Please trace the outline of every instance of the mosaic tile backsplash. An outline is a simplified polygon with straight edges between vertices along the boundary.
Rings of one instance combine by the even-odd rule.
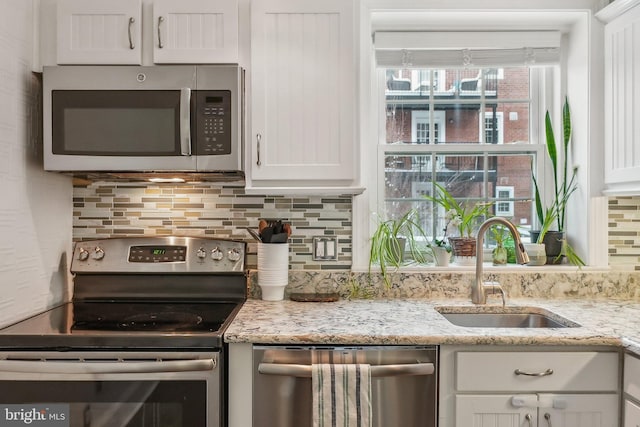
[[[609,263],[612,267],[640,271],[640,197],[618,197],[609,199]]]
[[[245,228],[257,228],[260,219],[280,219],[291,224],[292,230],[290,241],[290,269],[295,270],[315,269],[328,270],[349,270],[351,266],[352,196],[330,197],[299,197],[246,195],[242,188],[212,184],[166,185],[114,184],[95,183],[94,185],[74,185],[73,240],[114,237],[171,235],[215,237],[239,239],[254,242]],[[312,261],[312,242],[314,236],[336,236],[338,245],[336,261]],[[255,268],[257,245],[249,244],[247,264]]]
[[[241,239],[252,242],[246,227],[256,228],[260,218],[282,219],[292,224],[290,265],[292,270],[349,270],[351,266],[352,200],[351,196],[331,197],[300,197],[247,195],[242,188],[215,184],[155,185],[97,183],[74,186],[73,234],[74,240],[123,236],[181,235],[186,236],[205,236]],[[640,271],[640,197],[617,197],[609,200],[609,253],[610,265],[617,269]],[[338,261],[312,261],[312,241],[314,236],[336,236],[338,243]],[[249,244],[248,265],[255,267],[256,246]]]

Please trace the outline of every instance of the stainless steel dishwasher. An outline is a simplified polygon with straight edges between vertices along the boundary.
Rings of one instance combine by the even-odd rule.
[[[316,346],[256,346],[254,347],[253,410],[253,427],[311,427],[312,408],[311,365],[315,363],[363,363],[371,365],[371,375],[373,427],[401,426],[406,427],[435,427],[437,423],[437,391],[438,387],[437,366],[438,351],[436,346],[374,346],[342,347]]]

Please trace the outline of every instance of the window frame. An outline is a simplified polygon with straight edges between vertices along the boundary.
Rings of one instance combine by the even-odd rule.
[[[545,157],[546,144],[540,138],[540,132],[533,122],[529,121],[529,144],[503,144],[504,127],[500,133],[498,144],[486,143],[483,124],[486,116],[493,113],[485,111],[485,108],[479,108],[478,133],[479,143],[470,144],[458,143],[435,144],[432,137],[428,144],[391,144],[386,141],[386,129],[387,103],[386,78],[389,69],[380,68],[375,71],[377,82],[377,98],[378,108],[377,161],[374,168],[376,172],[376,189],[371,189],[376,195],[376,204],[372,211],[384,214],[387,200],[385,196],[385,157],[390,154],[404,155],[417,155],[421,153],[434,159],[438,157],[442,159],[448,155],[468,155],[486,158],[493,155],[531,155],[538,159],[535,166],[537,177],[543,176],[545,170],[550,168]],[[530,112],[537,111],[530,117],[543,116],[542,112],[547,108],[540,94],[553,89],[554,79],[546,79],[545,75],[552,73],[553,66],[542,68],[531,68],[529,78],[530,93],[528,99],[486,99],[482,94],[482,102],[513,103],[528,103]],[[431,98],[424,105],[429,110],[412,110],[412,121],[418,112],[431,115],[433,123],[438,123],[438,117],[446,118],[444,111],[432,109],[443,101]],[[489,184],[484,181],[482,200],[495,200],[495,192],[489,192]],[[530,228],[539,228],[532,204]],[[436,226],[426,227],[427,234],[436,233]],[[415,138],[414,123],[412,122],[412,142]],[[483,168],[486,174],[487,164],[485,160]],[[548,187],[542,189],[543,193],[552,189]],[[443,122],[442,130],[447,129]],[[540,98],[534,99],[537,94]]]
[[[364,0],[360,2],[359,35],[359,135],[359,185],[363,191],[353,198],[352,259],[352,271],[367,271],[369,267],[370,236],[374,229],[378,203],[377,194],[369,186],[377,180],[377,173],[371,166],[375,164],[379,155],[376,148],[379,132],[379,107],[372,34],[378,31],[396,31],[409,29],[420,31],[444,29],[449,32],[474,30],[487,32],[510,31],[517,27],[519,31],[558,30],[562,35],[561,69],[544,78],[551,78],[559,89],[556,94],[544,93],[546,104],[554,122],[560,122],[562,102],[566,95],[572,101],[572,116],[574,123],[572,158],[571,164],[579,167],[578,174],[579,189],[570,202],[568,235],[574,247],[588,264],[582,270],[608,268],[608,229],[602,226],[608,216],[608,198],[600,193],[604,187],[602,159],[604,155],[603,133],[604,125],[599,102],[602,96],[604,73],[599,65],[603,59],[600,34],[593,26],[593,5],[587,0],[580,0],[570,8],[553,0],[529,1],[524,8],[516,7],[508,0],[498,0],[479,8],[475,0],[462,0],[445,8],[435,0]],[[542,112],[530,111],[530,121],[536,124],[532,133],[544,133],[544,116]],[[574,266],[548,266],[549,271],[564,270],[578,271]],[[551,168],[546,162],[539,175],[551,176]],[[556,139],[561,138],[560,132],[556,130]],[[514,267],[501,267],[503,272]]]

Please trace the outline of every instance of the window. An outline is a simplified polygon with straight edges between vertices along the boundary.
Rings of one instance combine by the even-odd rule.
[[[493,112],[485,112],[484,123],[485,142],[489,144],[500,144],[504,143],[503,136],[503,112],[496,112],[494,115]],[[512,115],[512,112],[508,113]]]
[[[514,204],[513,200],[514,194],[514,186],[496,186],[496,197],[495,212],[496,216],[511,217],[514,215]]]
[[[530,111],[539,109],[538,100],[531,95],[542,91],[539,75],[544,70],[523,65],[504,68],[500,80],[495,68],[454,68],[422,69],[388,68],[379,71],[380,86],[383,90],[384,123],[378,127],[385,130],[385,134],[380,136],[379,149],[381,153],[378,174],[381,187],[377,189],[384,213],[389,217],[399,217],[412,208],[419,212],[421,222],[429,237],[442,237],[454,230],[444,230],[446,224],[443,213],[423,196],[434,193],[436,183],[444,186],[460,201],[468,204],[491,203],[490,215],[504,216],[523,228],[530,228],[533,220],[531,166],[536,167],[542,145],[532,142],[532,127],[529,120]],[[428,91],[400,91],[393,89],[388,82],[415,81],[415,75],[420,75],[422,80],[445,82],[428,86]]]
[[[506,168],[514,164],[508,157],[527,156],[533,161],[539,177],[550,178],[551,167],[544,152],[544,113],[549,109],[559,140],[562,98],[567,95],[571,103],[574,126],[574,150],[571,154],[570,164],[579,168],[579,191],[573,195],[568,220],[568,236],[571,244],[590,266],[608,266],[607,229],[601,226],[602,218],[606,218],[607,198],[596,196],[602,183],[598,170],[603,151],[601,138],[593,137],[593,131],[603,124],[595,118],[601,106],[591,94],[601,83],[592,79],[593,58],[601,57],[602,53],[593,47],[598,34],[592,30],[590,14],[582,10],[547,4],[535,9],[534,13],[509,6],[507,2],[474,8],[472,28],[466,19],[470,14],[464,7],[441,10],[426,4],[408,12],[406,5],[388,0],[382,0],[370,5],[364,3],[365,16],[363,33],[372,34],[371,44],[360,52],[362,63],[371,65],[374,72],[362,74],[363,88],[374,88],[377,81],[380,89],[360,91],[361,112],[361,161],[363,184],[368,190],[354,200],[353,267],[361,270],[368,266],[370,235],[376,224],[376,218],[389,206],[409,208],[414,206],[415,194],[391,199],[385,174],[386,158],[392,148],[397,156],[410,157],[419,146],[420,155],[430,155],[430,159],[437,160],[460,154],[453,135],[448,132],[450,117],[446,119],[446,142],[441,144],[387,144],[385,109],[387,101],[384,80],[379,74],[385,70],[465,70],[486,68],[497,69],[498,85],[509,80],[509,68],[530,67],[530,103],[522,103],[523,110],[503,110],[503,144],[484,144],[488,157],[499,151],[505,154],[499,168]],[[531,205],[518,191],[521,185],[498,180],[495,185],[514,186],[514,216],[531,219]],[[526,136],[518,134],[512,123],[529,122]],[[549,182],[540,182],[543,193],[552,194]],[[425,179],[424,184],[413,185],[421,194],[429,184]],[[495,198],[495,188],[484,188],[485,194]],[[433,91],[438,92],[451,87],[446,85]],[[478,134],[482,128],[478,121],[475,126]],[[513,31],[513,22],[518,22],[518,31]],[[521,173],[522,178],[529,179],[529,173]],[[438,32],[436,28],[447,28],[446,32]],[[431,168],[445,167],[436,163]],[[474,144],[458,144],[467,148]],[[498,98],[503,93],[498,86]]]

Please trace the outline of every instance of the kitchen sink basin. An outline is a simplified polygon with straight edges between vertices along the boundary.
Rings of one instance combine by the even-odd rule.
[[[436,307],[436,310],[451,323],[458,326],[467,327],[502,328],[556,328],[579,327],[580,325],[544,309],[532,307],[446,307]]]

